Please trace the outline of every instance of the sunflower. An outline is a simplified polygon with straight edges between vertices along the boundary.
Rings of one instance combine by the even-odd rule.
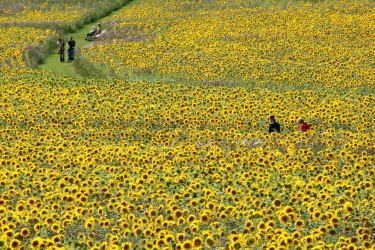
[[[162,246],[164,250],[165,248],[163,247],[166,243],[164,239],[160,239],[158,240],[154,240],[153,243],[153,249],[160,249]]]
[[[195,215],[189,215],[187,219],[188,223],[194,223],[192,222],[196,221],[196,219]]]
[[[197,233],[199,229],[198,225],[194,223],[195,224],[191,224],[190,227],[191,232],[195,234]]]
[[[86,228],[90,230],[94,228],[95,224],[95,220],[93,219],[88,219],[85,224],[85,228]]]
[[[279,200],[274,200],[272,203],[273,206],[276,207],[281,207],[281,201]]]
[[[281,223],[285,224],[289,222],[289,216],[286,214],[280,214],[278,218]]]
[[[208,236],[206,239],[206,243],[211,247],[213,247],[216,243],[216,242],[213,236]]]
[[[39,237],[34,238],[31,242],[30,245],[32,249],[39,249],[43,242],[43,240]]]
[[[7,231],[2,230],[4,231],[3,234],[4,232],[6,236],[10,238],[12,238],[15,234],[12,229],[9,228]]]
[[[143,233],[145,236],[151,236],[152,230],[148,228],[144,230]]]
[[[354,209],[351,202],[345,202],[344,207],[344,208],[347,212],[352,213],[354,212]]]
[[[314,220],[315,220],[319,219],[322,215],[323,214],[319,211],[315,211],[313,214],[313,216],[312,216]]]
[[[299,239],[301,237],[301,233],[298,231],[297,231],[293,233],[292,236],[294,239]]]
[[[260,231],[265,230],[267,225],[265,224],[267,223],[261,222],[260,222],[257,227]]]
[[[197,247],[202,246],[203,242],[203,241],[200,237],[196,237],[192,240],[194,244],[194,247]]]
[[[177,209],[177,210],[174,211],[174,216],[175,218],[179,218],[183,215],[182,211]]]
[[[178,233],[176,237],[179,242],[183,242],[183,241],[185,237],[186,236],[182,233]]]
[[[309,236],[307,236],[303,238],[303,241],[308,245],[312,245],[313,243],[313,237]]]
[[[193,242],[189,240],[182,243],[182,248],[185,249],[192,249],[194,246]]]
[[[97,210],[98,215],[103,216],[104,212],[104,208],[101,206],[99,206]]]
[[[52,240],[54,244],[61,242],[62,239],[61,236],[57,235],[53,237]]]
[[[304,221],[300,219],[296,220],[294,224],[296,225],[294,226],[300,229],[304,226]]]
[[[11,248],[14,249],[19,249],[22,245],[21,241],[17,240],[18,239],[13,239],[10,243]]]
[[[165,238],[166,241],[169,242],[173,241],[175,239],[173,235],[167,235]]]
[[[157,211],[152,209],[148,211],[149,215],[149,216],[153,217],[157,216]]]
[[[205,223],[208,222],[209,218],[209,216],[205,214],[201,215],[201,216],[200,220],[201,218],[201,223]]]
[[[21,203],[17,204],[16,210],[19,212],[21,212],[25,210],[25,205]]]
[[[51,230],[57,233],[60,231],[60,227],[59,224],[55,223],[54,222],[51,226]]]
[[[218,217],[223,220],[225,220],[227,218],[227,214],[224,212],[220,212],[222,213],[219,213]]]
[[[198,200],[191,200],[190,203],[191,206],[194,207],[198,206],[199,203]]]

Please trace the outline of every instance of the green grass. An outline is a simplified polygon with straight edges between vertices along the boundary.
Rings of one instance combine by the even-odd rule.
[[[57,52],[58,50],[56,44],[56,50],[55,48],[54,53],[49,56],[45,59],[43,63],[38,66],[38,69],[41,70],[51,71],[56,74],[63,75],[72,76],[70,77],[80,76],[77,72],[74,67],[73,63],[64,62],[66,63],[61,63],[59,58],[60,58]],[[71,36],[76,42],[76,53],[83,47],[93,42],[88,42],[84,39],[86,35],[91,29],[92,26],[97,26],[97,23],[101,22],[101,19],[91,23],[90,23],[82,27],[81,29],[69,34],[63,35],[60,37],[64,37],[67,49],[67,43]],[[68,59],[67,50],[66,48],[65,55],[65,61],[69,60]],[[57,37],[56,42],[57,44]],[[102,28],[105,29],[105,27]]]

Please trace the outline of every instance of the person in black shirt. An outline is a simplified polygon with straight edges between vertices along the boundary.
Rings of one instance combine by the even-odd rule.
[[[68,58],[69,56],[68,60],[69,58],[68,62],[72,62],[74,60],[75,48],[75,42],[72,37],[71,37],[69,41],[68,42],[68,47],[69,45],[68,52]]]
[[[270,115],[269,118],[270,125],[269,126],[269,133],[276,132],[276,131],[280,133],[280,125],[278,122],[277,123],[274,115]]]

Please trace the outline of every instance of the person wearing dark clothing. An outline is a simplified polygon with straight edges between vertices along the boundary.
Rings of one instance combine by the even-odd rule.
[[[60,62],[64,62],[65,60],[64,56],[65,50],[65,44],[63,39],[62,38],[58,38],[57,47],[58,45],[58,53],[60,56]]]
[[[276,131],[280,133],[280,124],[278,122],[277,123],[275,118],[274,115],[270,115],[269,118],[270,125],[269,126],[269,133],[276,132]]]
[[[72,37],[71,37],[69,41],[68,42],[68,62],[72,62],[74,60],[75,48],[75,42]]]

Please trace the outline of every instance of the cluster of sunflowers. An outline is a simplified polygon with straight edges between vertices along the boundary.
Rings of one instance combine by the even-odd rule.
[[[0,27],[0,37],[3,37],[0,40],[0,52],[2,56],[0,58],[0,73],[7,74],[9,70],[16,68],[26,68],[25,52],[31,48],[36,47],[46,40],[50,38],[55,33],[48,29],[40,29],[29,27]]]
[[[48,73],[29,71],[2,77],[0,104],[0,165],[2,169],[0,177],[1,244],[12,249],[27,248],[35,249],[48,248],[63,249],[67,247],[98,249],[190,249],[194,248],[237,249],[264,247],[268,249],[287,249],[299,246],[317,249],[363,249],[372,247],[374,229],[374,191],[375,169],[374,165],[375,145],[371,124],[363,119],[374,111],[374,95],[364,95],[353,90],[344,96],[337,92],[276,90],[258,87],[230,88],[207,85],[198,85],[128,82],[119,79],[107,80],[59,77]],[[281,134],[267,134],[269,111],[279,112],[277,117],[283,128]],[[303,112],[312,124],[312,129],[306,133],[297,132],[296,119]],[[297,100],[302,106],[295,106]]]
[[[22,56],[28,45],[36,45],[54,32],[33,28],[0,27],[0,49],[8,56],[0,60],[0,249],[282,249],[370,249],[375,247],[375,194],[375,143],[372,116],[375,110],[372,61],[367,57],[372,53],[371,34],[373,4],[346,3],[289,5],[285,2],[277,1],[276,7],[258,6],[252,1],[186,1],[141,1],[121,11],[107,22],[114,24],[113,31],[129,36],[88,48],[84,53],[94,61],[102,58],[100,68],[109,65],[119,78],[102,79],[65,77],[28,69]],[[139,72],[147,68],[156,74],[178,75],[206,83],[131,82],[121,79],[123,74]],[[268,117],[273,113],[282,126],[281,133],[268,133]],[[299,132],[296,120],[302,115],[313,128],[305,133]],[[225,81],[246,83],[239,86],[224,86]]]
[[[108,67],[117,77],[125,77],[129,74],[139,74],[143,71],[177,76],[198,81],[207,81],[222,80],[239,82],[264,81],[277,84],[284,83],[298,85],[311,84],[348,85],[373,85],[375,73],[371,56],[375,48],[373,42],[375,20],[374,3],[328,3],[312,5],[308,4],[293,5],[286,2],[272,7],[262,5],[255,8],[250,4],[243,6],[233,3],[229,7],[216,2],[215,9],[205,1],[158,1],[142,1],[122,10],[116,15],[106,20],[108,25],[114,24],[113,29],[117,39],[111,43],[91,47],[84,52],[98,68]],[[244,3],[249,1],[236,1]]]
[[[17,1],[11,0],[2,0],[0,12],[1,12],[0,18],[0,22],[4,25],[37,26],[49,27],[54,26],[60,27],[64,24],[73,24],[77,22],[77,20],[83,19],[89,17],[98,18],[97,13],[109,7],[108,11],[112,8],[116,8],[128,1],[124,0],[105,1],[85,0],[77,0],[73,2],[48,1],[44,0],[32,0],[34,1],[26,0]]]
[[[82,14],[87,12],[87,9],[81,9],[76,6],[65,4],[51,5],[44,4],[38,8],[37,3],[35,6],[31,5],[26,5],[22,7],[22,11],[12,11],[12,8],[4,12],[6,13],[0,17],[0,22],[13,24],[14,25],[23,25],[31,23],[52,23],[50,22],[58,23],[62,23],[69,22],[81,16]]]

